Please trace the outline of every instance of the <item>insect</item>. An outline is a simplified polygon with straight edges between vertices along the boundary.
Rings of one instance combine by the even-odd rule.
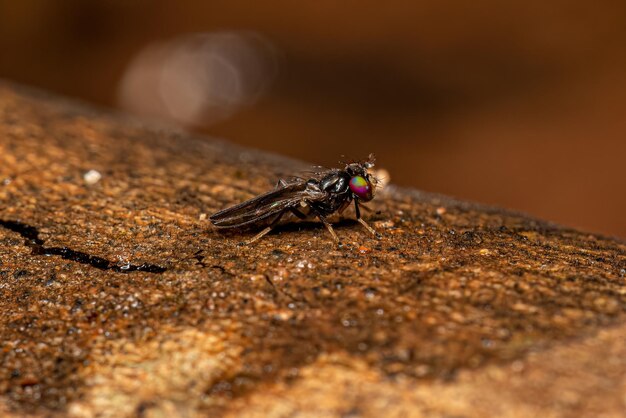
[[[265,193],[239,204],[220,211],[210,216],[210,220],[215,227],[225,229],[238,229],[253,226],[268,225],[246,243],[253,243],[271,231],[286,214],[290,213],[301,219],[316,217],[324,224],[337,244],[341,242],[327,218],[335,212],[341,213],[354,201],[357,221],[378,239],[380,235],[362,219],[359,204],[373,199],[377,182],[368,172],[374,165],[375,157],[371,153],[367,161],[346,163],[343,169],[330,169],[313,173],[308,179],[299,177],[286,181],[281,179],[274,190]]]

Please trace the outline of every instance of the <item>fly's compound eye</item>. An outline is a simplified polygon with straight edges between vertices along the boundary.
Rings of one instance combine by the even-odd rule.
[[[351,178],[349,185],[351,191],[361,200],[366,202],[373,198],[373,188],[369,180],[361,176],[355,176]]]

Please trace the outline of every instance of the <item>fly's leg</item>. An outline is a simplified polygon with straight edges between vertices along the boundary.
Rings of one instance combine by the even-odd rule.
[[[359,209],[364,209],[366,212],[371,213],[373,210],[362,203],[359,205]]]
[[[356,219],[375,237],[379,239],[382,237],[381,234],[376,231],[370,226],[361,218]]]
[[[275,187],[275,189],[278,189],[282,187],[286,187],[287,186],[287,182],[283,179],[279,179]]]
[[[261,231],[256,235],[252,238],[244,243],[245,245],[249,245],[255,242],[270,232],[276,225],[280,220],[284,214],[284,212],[281,212],[271,223],[271,224]]]
[[[269,226],[267,227],[261,231],[259,233],[249,240],[244,242],[243,244],[245,245],[249,245],[255,242],[271,231],[272,227]]]
[[[325,216],[316,211],[314,211],[315,214],[324,225],[327,229],[333,238],[333,239],[337,245],[341,245],[341,243],[331,224],[326,220]]]
[[[345,210],[350,204],[350,202],[349,201],[346,201],[339,207],[338,211],[339,215],[342,215]]]
[[[325,226],[332,236],[334,241],[338,245],[342,245],[332,226],[325,218],[325,217],[316,212],[314,212],[316,215]],[[296,208],[290,208],[291,212],[300,219],[303,220],[307,219],[308,217],[307,215],[301,212]]]
[[[365,227],[373,236],[377,238],[381,238],[381,235],[377,232],[362,219],[361,217],[359,205],[357,200],[355,198],[354,203],[355,201],[355,207],[356,217],[359,223]]]
[[[307,219],[307,215],[306,215],[298,210],[297,208],[291,208],[290,211],[297,217],[302,220],[303,220]]]
[[[332,226],[325,218],[321,217],[319,217],[322,222],[325,226],[331,235],[332,235],[333,239],[337,245],[341,245],[341,243]]]

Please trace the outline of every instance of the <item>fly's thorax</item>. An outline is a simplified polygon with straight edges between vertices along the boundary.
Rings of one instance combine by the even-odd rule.
[[[349,187],[348,184],[350,179],[350,175],[346,172],[342,171],[336,171],[320,179],[319,187],[324,191],[330,193],[337,194],[341,194],[347,192]]]

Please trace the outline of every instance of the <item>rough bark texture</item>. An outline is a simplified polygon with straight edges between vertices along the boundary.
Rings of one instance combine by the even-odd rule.
[[[250,234],[224,234],[214,230],[206,219],[207,214],[271,188],[278,178],[308,168],[301,163],[140,123],[4,84],[0,88],[0,412],[4,416],[137,416],[364,417],[398,416],[620,416],[626,408],[626,245],[619,241],[559,227],[518,214],[389,186],[374,199],[367,219],[384,237],[375,241],[355,221],[339,220],[336,229],[345,246],[336,249],[324,227],[314,222],[286,224],[251,247],[237,244]],[[103,177],[95,183],[84,173],[96,169]]]

